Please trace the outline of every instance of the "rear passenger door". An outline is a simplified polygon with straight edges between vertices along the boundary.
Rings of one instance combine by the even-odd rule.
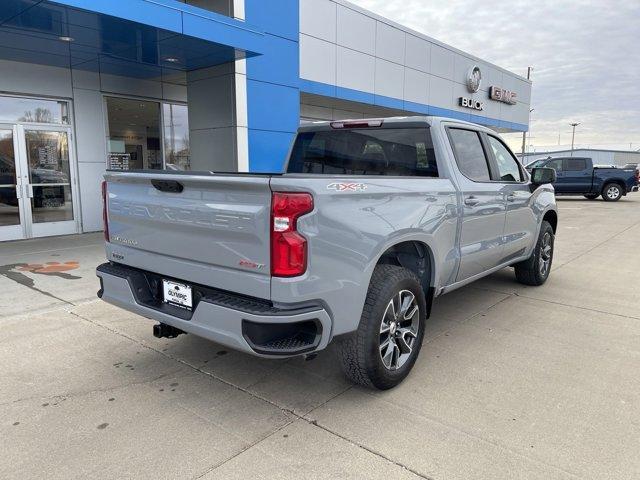
[[[499,263],[504,263],[523,256],[528,253],[528,248],[535,243],[533,239],[537,234],[538,223],[531,202],[532,195],[524,169],[518,162],[513,154],[499,137],[487,133],[485,137],[492,160],[492,177],[495,182],[495,188],[506,198],[506,217],[503,237],[504,247],[501,258]]]
[[[462,220],[460,236],[460,265],[456,281],[461,281],[482,273],[498,265],[502,256],[503,248],[503,236],[505,220],[505,199],[491,179],[488,152],[479,132],[465,127],[447,127],[447,131],[458,168],[456,174],[462,197]]]
[[[563,175],[564,191],[574,193],[583,193],[591,191],[592,177],[593,170],[588,167],[587,159],[583,158],[565,158],[563,162]]]

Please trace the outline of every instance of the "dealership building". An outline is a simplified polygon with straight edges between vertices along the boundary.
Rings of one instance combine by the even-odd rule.
[[[299,122],[306,121],[405,115],[436,115],[477,122],[501,132],[527,131],[531,85],[526,79],[342,0],[1,0],[0,5],[0,241],[97,231],[102,229],[100,183],[105,170],[154,169],[206,171],[280,172]]]

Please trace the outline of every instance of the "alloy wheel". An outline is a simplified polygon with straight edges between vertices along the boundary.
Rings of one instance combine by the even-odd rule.
[[[615,186],[610,186],[612,187],[609,187],[606,193],[606,194],[608,198],[613,200],[619,197],[620,193],[620,191],[619,187]]]
[[[420,328],[420,315],[418,303],[414,294],[408,290],[402,290],[389,301],[381,320],[379,348],[381,358],[384,366],[389,370],[396,370],[402,367],[410,357]]]
[[[541,246],[540,251],[540,272],[541,276],[546,277],[549,271],[551,265],[553,248],[552,242],[552,238],[550,232],[546,232],[543,237]]]

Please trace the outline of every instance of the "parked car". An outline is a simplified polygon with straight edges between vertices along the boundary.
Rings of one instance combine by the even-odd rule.
[[[591,158],[575,157],[568,157],[564,158],[550,158],[539,160],[528,165],[527,169],[544,167],[556,169],[557,179],[554,185],[557,195],[583,195],[588,199],[593,200],[601,195],[605,201],[617,201],[630,192],[637,191],[640,180],[640,173],[636,170],[605,166],[594,166]]]
[[[104,183],[106,252],[109,262],[98,267],[101,299],[159,322],[153,330],[157,337],[172,337],[187,332],[254,355],[275,358],[314,354],[336,341],[344,372],[353,382],[386,390],[401,382],[413,367],[421,347],[433,299],[503,268],[513,266],[517,280],[528,285],[543,285],[550,274],[558,219],[552,182],[556,179],[553,169],[537,168],[529,175],[495,131],[469,123],[439,118],[417,117],[411,118],[314,123],[300,128],[284,174],[234,174],[159,172],[109,172]]]

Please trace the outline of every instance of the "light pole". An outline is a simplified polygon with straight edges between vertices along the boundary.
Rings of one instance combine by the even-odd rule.
[[[522,162],[525,163],[525,151],[526,149],[527,131],[523,132],[522,147]],[[530,80],[533,69],[530,65],[527,69],[527,79]],[[529,116],[529,125],[530,123],[530,114]],[[529,127],[530,130],[530,124],[528,127]]]
[[[527,133],[528,133],[528,142],[530,146],[531,144],[531,114],[536,110],[534,109],[530,109],[529,112],[529,129]],[[524,161],[524,158],[523,159]]]
[[[574,147],[575,143],[575,133],[576,127],[580,125],[580,123],[572,123],[569,125],[573,127],[572,138],[571,156],[573,156]]]

